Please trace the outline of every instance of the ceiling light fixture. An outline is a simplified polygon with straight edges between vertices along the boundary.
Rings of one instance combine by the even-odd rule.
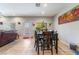
[[[43,3],[45,4],[42,6],[47,7],[47,3]]]

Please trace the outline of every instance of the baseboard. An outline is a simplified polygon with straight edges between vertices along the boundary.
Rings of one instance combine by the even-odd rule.
[[[58,47],[65,53],[67,53],[67,55],[73,55],[74,54],[72,50],[70,48],[70,43],[69,43],[62,39],[59,39],[59,42],[58,42],[60,46]]]

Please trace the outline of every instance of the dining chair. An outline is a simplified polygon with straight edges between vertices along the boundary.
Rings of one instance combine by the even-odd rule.
[[[58,54],[58,33],[54,31],[52,31],[52,47],[55,47],[56,51],[56,54]]]
[[[43,38],[43,34],[39,32],[38,34],[36,30],[35,32],[35,43],[34,47],[36,47],[37,54],[39,54],[39,48],[40,46],[42,51],[42,46]]]
[[[51,33],[49,31],[43,32],[44,39],[43,40],[43,55],[45,50],[50,50],[52,55],[53,53],[52,44],[51,37]]]

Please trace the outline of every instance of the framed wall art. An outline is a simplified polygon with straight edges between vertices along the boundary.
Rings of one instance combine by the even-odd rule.
[[[58,18],[58,23],[61,24],[67,23],[79,20],[79,6],[78,6],[73,9],[67,12],[62,15],[61,14]]]

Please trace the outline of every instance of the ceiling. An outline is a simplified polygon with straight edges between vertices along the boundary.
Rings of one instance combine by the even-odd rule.
[[[67,3],[47,3],[47,5],[44,4],[46,3],[42,3],[41,2],[40,7],[36,7],[35,3],[0,3],[0,15],[7,16],[53,16],[60,12],[61,11],[63,11],[61,10],[67,7],[69,7],[67,6],[71,4]],[[45,6],[44,7],[44,5],[45,5]]]

